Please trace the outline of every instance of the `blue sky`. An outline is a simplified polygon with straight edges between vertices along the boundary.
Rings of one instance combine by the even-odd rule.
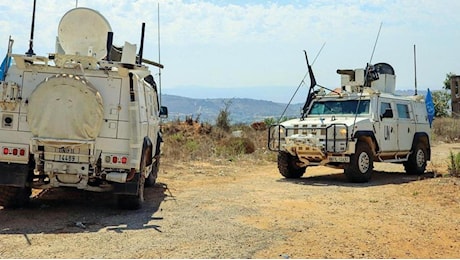
[[[303,49],[308,51],[311,62],[324,43],[324,47],[313,66],[318,83],[329,88],[338,87],[340,80],[337,69],[363,68],[367,62],[387,62],[395,67],[397,89],[413,89],[414,83],[413,44],[417,46],[417,81],[419,89],[440,89],[447,72],[460,73],[459,29],[460,21],[460,0],[417,0],[367,1],[357,0],[335,1],[330,0],[290,1],[232,1],[216,0],[210,1],[188,0],[122,0],[98,1],[78,0],[78,6],[92,8],[104,15],[111,25],[116,45],[122,45],[126,41],[139,44],[141,23],[145,21],[147,32],[144,57],[158,61],[157,26],[157,7],[160,2],[161,62],[166,66],[162,73],[162,88],[164,93],[177,94],[183,93],[195,97],[242,97],[287,102],[299,84],[306,71]],[[27,52],[31,20],[32,0],[18,0],[13,4],[9,1],[1,1],[0,6],[0,56],[5,54],[9,35],[15,40],[14,53]],[[37,0],[36,29],[33,50],[40,55],[54,52],[54,45],[58,24],[63,14],[77,5],[75,0]],[[382,22],[382,27],[374,55],[370,61],[379,26]],[[302,101],[307,90],[304,85],[294,101]],[[261,88],[260,95],[253,91],[243,91],[249,88]],[[205,87],[213,91],[193,91],[199,87]]]

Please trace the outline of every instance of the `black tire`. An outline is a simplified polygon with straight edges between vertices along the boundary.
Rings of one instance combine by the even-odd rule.
[[[137,186],[138,184],[138,190],[136,195],[120,194],[117,195],[117,200],[118,206],[120,209],[131,210],[136,210],[141,208],[144,200],[144,196],[145,176],[143,172],[145,168],[145,161],[143,157],[141,160],[140,166],[140,170],[139,175]]]
[[[371,178],[373,171],[373,155],[372,151],[370,147],[366,142],[358,141],[356,148],[356,152],[350,157],[350,161],[349,166],[345,168],[344,172],[347,178],[350,182],[361,183],[368,182]]]
[[[17,208],[25,206],[28,203],[30,199],[31,192],[31,188],[25,187],[0,186],[0,206],[2,206],[5,208]]]
[[[427,150],[426,145],[422,143],[418,143],[412,153],[409,157],[407,162],[404,163],[404,167],[407,174],[421,175],[425,172],[427,164]]]
[[[141,176],[138,183],[139,187],[138,190],[138,194],[136,195],[118,194],[117,197],[118,206],[120,209],[129,210],[136,210],[141,208],[144,200],[144,184],[145,180],[146,179]]]
[[[145,181],[145,187],[152,187],[155,185],[158,174],[160,163],[160,157],[158,156],[155,161],[152,165],[151,171],[148,177]]]
[[[162,139],[160,135],[157,138],[155,152],[154,160],[155,160],[152,164],[151,171],[148,177],[145,182],[145,186],[148,187],[152,187],[155,185],[159,170],[160,164],[160,156],[161,150],[160,150]]]
[[[298,178],[302,177],[306,170],[306,167],[301,167],[296,164],[299,162],[298,158],[286,152],[282,151],[278,153],[278,167],[280,174],[286,178]]]

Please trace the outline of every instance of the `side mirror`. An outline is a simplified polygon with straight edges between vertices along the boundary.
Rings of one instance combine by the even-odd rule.
[[[393,112],[391,108],[387,108],[383,114],[382,116],[381,114],[381,119],[384,118],[393,118]]]
[[[168,108],[165,106],[161,106],[160,109],[159,114],[160,118],[167,118],[168,116]]]

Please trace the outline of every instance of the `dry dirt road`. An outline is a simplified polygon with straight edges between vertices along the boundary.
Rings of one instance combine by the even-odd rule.
[[[352,184],[347,182],[340,171],[327,168],[308,169],[304,177],[297,180],[288,180],[281,178],[274,163],[245,160],[233,162],[219,161],[207,162],[173,163],[164,158],[158,182],[153,188],[147,189],[144,207],[136,211],[122,211],[117,209],[112,196],[71,190],[50,190],[34,197],[29,207],[15,210],[0,209],[0,258],[460,258],[460,178],[433,178],[434,173],[445,173],[447,157],[450,150],[460,151],[460,144],[443,144],[433,147],[433,163],[429,163],[429,172],[422,176],[405,175],[402,166],[390,164],[377,164],[372,182],[365,184]]]

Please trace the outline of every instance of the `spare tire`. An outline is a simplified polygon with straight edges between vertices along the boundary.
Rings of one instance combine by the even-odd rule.
[[[104,113],[102,98],[99,92],[93,87],[91,83],[78,76],[63,74],[59,74],[48,78],[41,82],[32,93],[29,99],[28,106],[28,123],[31,131],[34,137],[76,140],[95,140],[99,133],[102,125]]]

